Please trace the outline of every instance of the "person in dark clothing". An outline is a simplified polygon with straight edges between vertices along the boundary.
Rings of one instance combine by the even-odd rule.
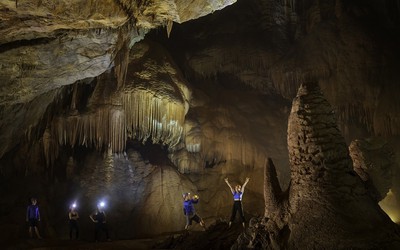
[[[70,239],[72,239],[73,233],[74,229],[75,231],[75,235],[77,240],[79,237],[79,232],[78,223],[79,215],[77,211],[76,210],[76,206],[74,203],[70,208],[69,215],[68,213],[69,221],[69,233]]]
[[[98,241],[98,236],[100,231],[101,231],[105,232],[107,240],[110,241],[110,239],[107,225],[106,220],[106,215],[103,209],[103,205],[101,204],[100,203],[97,207],[97,208],[90,216],[91,220],[95,223],[95,240]]]
[[[33,237],[32,233],[32,229],[34,229],[35,232],[38,239],[42,239],[39,233],[38,227],[38,223],[40,220],[40,216],[39,207],[38,207],[36,198],[31,198],[31,203],[27,208],[26,216],[26,220],[29,224],[29,235],[31,239]]]
[[[243,227],[245,227],[245,219],[242,206],[242,197],[246,186],[250,179],[250,178],[247,177],[245,183],[244,182],[243,186],[239,185],[236,185],[234,190],[229,182],[228,178],[225,179],[225,181],[229,187],[232,193],[234,200],[231,217],[229,223],[229,228],[234,220],[235,220],[236,214],[238,211],[241,218]]]
[[[184,201],[183,202],[183,210],[184,214],[186,217],[186,221],[185,230],[188,230],[190,225],[192,225],[192,221],[194,221],[200,224],[204,229],[205,230],[206,229],[205,224],[201,217],[196,213],[194,206],[194,204],[197,204],[200,198],[196,195],[194,195],[192,199],[190,193],[184,193],[183,196]]]

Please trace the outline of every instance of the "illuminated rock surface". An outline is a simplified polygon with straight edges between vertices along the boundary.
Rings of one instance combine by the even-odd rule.
[[[324,98],[317,83],[310,82],[302,84],[293,103],[288,126],[288,145],[291,170],[291,182],[289,188],[286,192],[281,192],[272,160],[268,160],[265,171],[265,219],[260,221],[254,221],[248,233],[249,237],[238,238],[239,249],[247,244],[265,249],[351,249],[355,248],[364,249],[386,248],[395,249],[400,248],[400,238],[399,229],[379,207],[376,200],[370,195],[359,177],[352,169],[352,163],[344,139],[337,128],[332,108]]]
[[[375,181],[376,174],[369,175],[375,183],[368,188],[379,190],[380,204],[394,221],[399,221],[400,111],[398,62],[400,37],[400,4],[399,0],[331,1],[301,0],[289,1],[255,0],[223,0],[179,0],[157,1],[114,0],[84,1],[0,0],[0,143],[0,240],[15,242],[26,237],[26,226],[23,222],[28,196],[37,195],[43,214],[41,230],[46,238],[61,239],[67,235],[66,212],[70,200],[79,197],[82,211],[82,240],[92,241],[92,226],[87,217],[100,195],[110,197],[109,210],[112,236],[120,240],[181,230],[185,225],[181,209],[181,192],[198,192],[201,198],[198,210],[208,225],[221,220],[210,233],[176,237],[192,241],[214,238],[224,246],[223,239],[231,242],[234,233],[223,229],[231,211],[232,197],[223,180],[226,176],[235,184],[251,178],[245,194],[243,204],[247,219],[265,214],[270,218],[286,217],[289,212],[293,214],[292,221],[306,226],[290,225],[291,237],[304,239],[306,245],[316,228],[321,228],[318,244],[323,241],[327,230],[316,218],[305,216],[305,210],[309,208],[338,219],[332,230],[343,226],[340,216],[313,205],[315,197],[319,197],[317,203],[333,202],[332,211],[337,211],[337,199],[345,202],[353,189],[359,192],[358,201],[342,209],[354,217],[353,224],[348,230],[348,242],[361,241],[366,234],[355,235],[376,222],[378,228],[384,228],[376,203],[365,205],[368,195],[360,182],[354,180],[352,163],[347,153],[350,142],[372,137],[382,139],[393,152],[389,159],[370,150],[354,151],[359,155],[355,170],[364,165],[381,167],[393,161],[394,165],[379,172],[381,180]],[[332,141],[320,141],[303,152],[308,142],[287,140],[288,122],[291,103],[300,85],[310,80],[318,82],[327,101],[332,105],[337,123],[330,119],[327,133],[340,135]],[[310,157],[317,164],[322,158],[337,163],[337,169],[323,171],[335,180],[332,190],[326,188],[332,182],[321,177],[321,170],[307,165]],[[290,246],[288,221],[276,219],[268,231],[281,230],[279,237]],[[266,180],[263,173],[267,158],[273,159],[276,172],[270,167]],[[275,195],[286,189],[292,179],[290,200]],[[301,120],[289,122],[290,132],[299,125],[308,127],[308,121]],[[364,207],[369,214],[361,221],[355,211],[361,214],[359,206]],[[337,246],[336,237],[328,240],[326,244]],[[293,139],[303,131],[298,131],[288,135]],[[265,193],[263,183],[274,188]],[[386,241],[377,232],[376,242]],[[318,102],[319,112],[327,111]],[[253,218],[251,225],[261,225]],[[294,163],[301,167],[290,170]],[[197,245],[212,247],[206,243]]]
[[[349,147],[350,155],[353,161],[354,169],[371,191],[372,195],[375,196],[377,201],[380,201],[384,198],[391,188],[397,187],[396,181],[398,177],[396,172],[398,168],[396,164],[393,151],[386,142],[378,138],[368,138],[365,140],[356,140],[351,143]]]

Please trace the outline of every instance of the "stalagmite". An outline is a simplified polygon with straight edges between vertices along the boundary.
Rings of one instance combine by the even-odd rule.
[[[274,167],[271,161],[266,166],[265,181],[270,182],[265,184],[265,189],[266,206],[265,215],[268,220],[250,229],[251,235],[264,234],[266,229],[270,235],[278,235],[278,247],[285,249],[367,249],[378,247],[384,249],[398,249],[400,245],[400,236],[398,228],[380,208],[375,200],[370,196],[361,180],[352,169],[352,164],[346,144],[337,127],[334,113],[331,107],[322,94],[317,83],[313,82],[308,82],[301,85],[293,102],[288,124],[288,144],[291,173],[291,183],[287,191],[289,197],[283,197],[280,204],[288,202],[288,206],[276,206],[279,189],[276,183]],[[263,245],[263,249],[277,249],[273,244],[265,241],[258,243]],[[257,241],[261,237],[252,237],[251,245],[258,245]],[[249,244],[239,240],[238,245]]]
[[[337,127],[335,117],[331,107],[322,94],[317,83],[313,82],[303,84],[299,89],[297,96],[294,100],[288,126],[288,140],[289,158],[291,166],[291,184],[289,192],[289,198],[291,218],[291,237],[293,241],[288,246],[305,246],[311,244],[316,247],[327,248],[336,246],[339,248],[368,246],[373,242],[383,245],[387,244],[391,245],[393,239],[399,239],[395,232],[395,226],[382,211],[377,204],[368,194],[360,179],[352,170],[352,163],[344,139]],[[335,245],[341,240],[350,237],[351,241],[344,245]],[[369,228],[369,224],[375,224],[375,229]],[[313,237],[306,236],[313,232]],[[351,215],[351,221],[346,217]],[[308,230],[303,227],[307,225]]]
[[[277,216],[280,216],[280,209],[285,206],[282,192],[277,175],[275,167],[271,158],[268,158],[265,163],[264,172],[264,193],[265,209],[265,213],[264,217],[277,219]]]

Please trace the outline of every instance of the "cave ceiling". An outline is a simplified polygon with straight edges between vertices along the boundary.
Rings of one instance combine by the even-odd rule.
[[[95,148],[112,145],[114,151],[122,151],[124,138],[136,137],[144,141],[148,139],[171,146],[186,147],[187,152],[201,152],[209,159],[226,159],[226,155],[251,164],[265,157],[265,152],[275,155],[285,155],[285,141],[286,119],[290,102],[302,82],[310,80],[318,81],[328,100],[335,108],[340,127],[348,141],[358,137],[381,135],[389,139],[398,135],[400,130],[399,103],[396,97],[398,91],[397,58],[399,51],[396,45],[398,40],[398,11],[390,0],[381,4],[374,0],[364,2],[332,0],[274,1],[193,0],[145,1],[109,0],[95,1],[20,1],[0,1],[0,90],[0,140],[0,157],[33,135],[48,142],[50,134],[52,140],[65,144],[78,142],[85,146],[90,140]],[[83,116],[78,119],[54,113],[55,118],[47,116],[63,99],[66,87],[77,95],[81,94],[72,84],[85,85],[97,82]],[[86,129],[103,130],[99,126],[89,127],[99,117],[126,122],[127,131],[116,135],[96,133],[89,137],[79,134]],[[149,113],[160,118],[147,123],[136,116],[127,115],[138,106],[133,100],[146,100]],[[144,38],[153,38],[157,32],[162,32],[166,40],[155,38],[176,54],[172,60],[167,53]],[[226,143],[239,146],[228,152],[220,149]],[[66,137],[69,124],[77,126],[77,130]],[[114,111],[106,114],[101,109],[105,104]],[[265,132],[252,129],[252,125],[257,128],[270,127]],[[112,130],[119,124],[110,122],[107,126]],[[199,83],[203,89],[193,89],[191,85]],[[72,97],[71,112],[76,108]],[[107,82],[116,82],[114,89]],[[249,95],[249,89],[258,93]],[[256,147],[263,153],[254,153]],[[160,52],[149,53],[149,49]]]
[[[180,23],[203,16],[225,7],[235,2],[234,0],[215,1],[205,0],[184,1],[180,0],[164,1],[116,1],[112,0],[90,1],[41,1],[7,1],[0,1],[0,44],[1,48],[0,57],[0,89],[1,137],[2,145],[0,151],[2,155],[17,144],[12,138],[17,138],[30,133],[30,128],[36,126],[48,107],[57,97],[61,87],[72,84],[80,80],[90,79],[100,75],[107,70],[115,66],[115,60],[120,58],[119,51],[132,45],[143,38],[148,31],[157,27],[164,27],[166,32],[170,32],[173,22]]]
[[[290,180],[290,166],[302,174],[310,159],[316,158],[318,166],[329,162],[329,182],[347,185],[335,172],[337,168],[346,175],[351,172],[351,182],[358,177],[349,170],[353,167],[374,193],[374,207],[388,193],[400,200],[400,98],[400,77],[398,73],[400,52],[400,0],[164,0],[0,0],[0,178],[15,173],[27,176],[38,172],[54,180],[68,181],[81,165],[88,165],[81,176],[84,189],[101,185],[91,181],[93,172],[100,179],[111,174],[102,175],[116,165],[116,178],[107,178],[108,184],[117,183],[119,193],[131,179],[125,170],[130,168],[130,174],[139,173],[131,183],[135,193],[140,193],[143,176],[151,187],[147,192],[154,194],[151,204],[158,204],[160,198],[155,190],[167,184],[177,198],[188,188],[202,190],[210,213],[219,212],[225,198],[220,195],[224,176],[242,179],[251,176],[248,195],[250,213],[258,215],[263,192],[263,167],[268,159],[273,159],[280,185],[287,188]],[[151,165],[135,148],[139,144],[160,147],[167,166]],[[298,96],[291,111],[291,103],[301,85],[318,89],[317,101],[308,103]],[[315,142],[313,135],[322,125],[330,127],[322,132],[328,139]],[[308,114],[311,106],[313,127],[302,114]],[[317,183],[310,191],[319,193],[324,183]],[[177,223],[164,220],[165,226],[179,227]],[[397,204],[394,218],[400,218]],[[297,111],[299,118],[288,117]],[[353,163],[348,156],[348,144]],[[313,136],[300,137],[306,132]],[[312,176],[319,176],[319,169]],[[169,215],[162,218],[174,219]]]

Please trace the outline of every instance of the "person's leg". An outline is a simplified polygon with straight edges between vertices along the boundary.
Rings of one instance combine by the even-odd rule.
[[[206,226],[204,220],[200,217],[199,216],[200,221],[199,224],[204,228],[202,229],[206,230]]]
[[[107,224],[103,223],[102,225],[103,231],[104,231],[106,235],[106,239],[109,240],[110,240],[109,233],[108,229]]]
[[[42,238],[39,233],[38,227],[36,225],[34,228],[36,235],[38,239],[42,239]]]
[[[75,225],[76,235],[76,239],[80,238],[79,237],[79,228],[77,222]]]
[[[202,226],[204,230],[206,229],[205,226],[205,224],[201,217],[197,214],[195,214],[192,219],[194,221],[200,224],[200,226]]]
[[[72,239],[73,232],[75,229],[75,234],[77,240],[79,236],[79,231],[78,226],[76,221],[71,221],[70,224],[70,239]]]
[[[241,218],[243,227],[245,227],[245,219],[242,206],[241,201],[240,204],[238,207],[238,211]]]
[[[95,241],[98,241],[98,238],[99,226],[100,228],[99,223],[95,223]]]
[[[231,217],[229,223],[229,227],[230,227],[236,216],[237,207],[237,203],[236,202],[233,204]]]
[[[188,230],[191,223],[190,215],[186,214],[186,221],[185,230]]]
[[[33,219],[29,219],[28,224],[29,222],[29,228],[28,233],[29,231],[29,237],[32,238],[33,238],[33,234],[32,230],[33,231],[35,226],[36,226],[35,220]]]
[[[73,229],[73,225],[71,221],[69,224],[69,235],[71,241],[72,239]]]

